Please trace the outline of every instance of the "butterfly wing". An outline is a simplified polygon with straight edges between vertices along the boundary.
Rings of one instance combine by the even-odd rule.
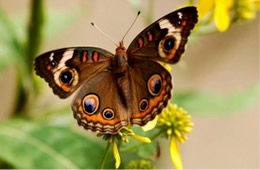
[[[152,60],[161,61],[169,63],[175,63],[179,61],[181,55],[184,51],[185,45],[187,42],[188,37],[195,24],[197,23],[198,19],[197,11],[196,7],[186,7],[181,9],[180,9],[169,14],[163,17],[155,22],[149,26],[138,35],[132,42],[127,50],[127,55],[128,53],[129,58],[135,58],[143,60]]]
[[[76,48],[70,47],[72,48],[64,48],[52,51],[47,52],[39,56],[35,60],[35,66],[36,74],[45,79],[53,90],[53,92],[61,98],[65,98],[72,94],[81,84],[103,70],[109,67],[113,56],[110,52],[100,48],[88,47],[74,47]]]
[[[132,63],[131,68],[129,72],[129,81],[132,97],[132,103],[131,101],[132,106],[130,107],[131,111],[130,120],[131,124],[136,124],[141,126],[145,125],[148,121],[153,120],[157,115],[161,113],[162,109],[167,105],[168,101],[171,97],[171,91],[172,87],[171,76],[167,70],[158,63],[152,61],[148,61],[144,62],[139,60],[134,60]]]
[[[122,127],[126,127],[128,125],[128,121],[127,110],[125,106],[122,102],[122,99],[120,94],[120,90],[117,83],[115,78],[112,72],[108,71],[102,71],[96,75],[96,76],[89,80],[82,86],[80,90],[75,97],[73,102],[71,106],[74,113],[74,116],[77,120],[79,125],[83,126],[86,129],[97,132],[101,134],[114,134],[118,132]]]

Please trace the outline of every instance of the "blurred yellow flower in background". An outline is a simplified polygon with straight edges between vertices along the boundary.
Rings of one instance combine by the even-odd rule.
[[[223,32],[227,30],[232,22],[232,21],[236,21],[238,19],[247,19],[245,20],[253,19],[255,18],[259,9],[259,0],[199,0],[197,7],[198,7],[199,14],[199,18],[200,20],[206,16],[209,16],[209,20],[207,21],[211,22],[213,18],[214,19],[217,29],[221,32]]]
[[[257,15],[257,11],[259,10],[260,6],[260,0],[240,0],[236,1],[236,11],[238,16],[243,19],[248,20],[254,19]]]
[[[213,11],[213,13],[212,14],[216,23],[216,26],[220,32],[223,32],[227,30],[230,24],[230,10],[233,6],[234,3],[233,0],[200,0],[198,4],[199,19],[201,19]]]

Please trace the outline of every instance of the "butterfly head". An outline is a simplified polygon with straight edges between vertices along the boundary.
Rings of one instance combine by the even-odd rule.
[[[122,40],[121,42],[120,40],[119,45],[116,49],[115,60],[115,67],[117,68],[116,70],[121,73],[126,71],[128,67],[128,60],[125,46],[124,45]]]
[[[126,53],[126,49],[124,45],[123,41],[120,41],[119,44],[116,49],[116,53]]]

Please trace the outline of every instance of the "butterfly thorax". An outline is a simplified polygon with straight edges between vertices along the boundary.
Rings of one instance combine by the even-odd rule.
[[[115,72],[121,74],[125,73],[128,69],[128,60],[127,56],[126,49],[123,44],[123,42],[120,42],[118,48],[117,46],[115,56],[113,64],[114,70]]]

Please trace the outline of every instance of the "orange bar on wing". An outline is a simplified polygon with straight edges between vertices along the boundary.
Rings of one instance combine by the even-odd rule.
[[[96,62],[99,60],[99,56],[98,52],[94,51],[92,57],[93,61]]]
[[[151,41],[153,40],[153,37],[150,31],[148,31],[147,34],[148,36],[148,40]]]
[[[87,51],[84,51],[83,54],[82,61],[84,64],[87,60]]]
[[[143,47],[143,43],[144,43],[142,38],[140,38],[142,37],[138,38],[138,42],[139,48]]]

